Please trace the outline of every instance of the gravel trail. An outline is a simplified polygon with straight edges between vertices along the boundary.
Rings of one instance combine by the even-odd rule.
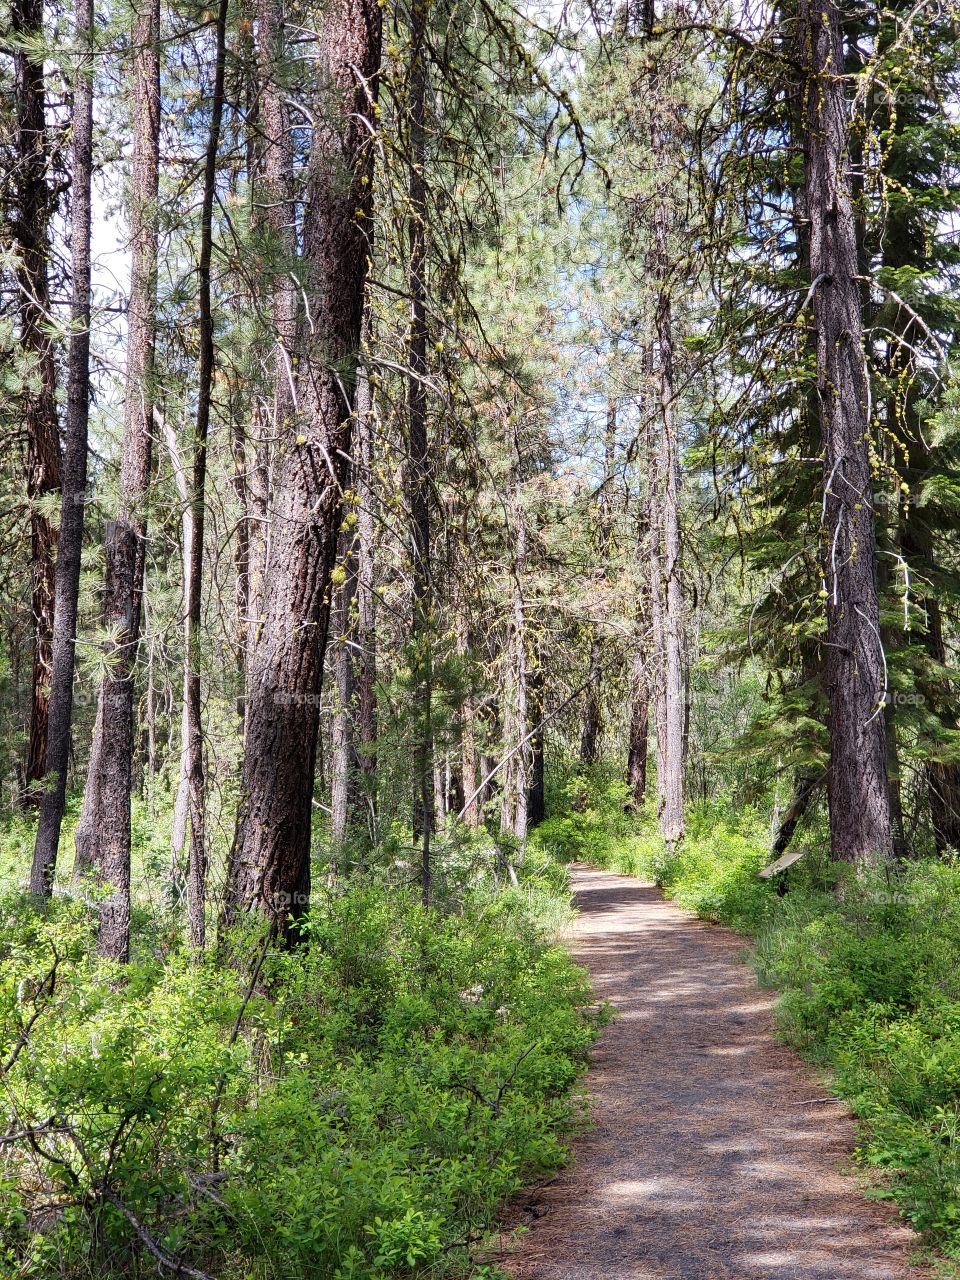
[[[760,989],[751,970],[737,958],[745,943],[735,933],[695,920],[655,890],[630,878],[578,867],[572,875],[579,912],[570,941],[574,957],[590,969],[598,997],[609,999],[619,1012],[597,1045],[587,1082],[592,1098],[593,1128],[575,1143],[573,1164],[550,1184],[526,1195],[514,1218],[528,1227],[502,1263],[519,1280],[905,1280],[919,1280],[928,1272],[908,1264],[918,1239],[886,1206],[865,1200],[853,1177],[841,1175],[854,1143],[854,1125],[845,1107],[831,1100],[796,1054],[775,1042],[771,1030],[772,995]]]

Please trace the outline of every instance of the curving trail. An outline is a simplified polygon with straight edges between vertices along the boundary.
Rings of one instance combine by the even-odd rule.
[[[745,943],[734,933],[696,920],[662,897],[659,891],[629,878],[579,867],[572,874],[579,911],[570,945],[576,959],[590,969],[598,997],[609,999],[619,1012],[596,1048],[589,1079],[594,1127],[576,1143],[574,1163],[551,1184],[534,1190],[517,1215],[528,1228],[504,1262],[517,1280],[894,1280],[916,1280],[928,1273],[908,1264],[918,1238],[883,1206],[864,1200],[853,1178],[840,1173],[852,1149],[855,1128],[846,1108],[830,1099],[795,1053],[775,1043],[771,1030],[772,999],[738,957]]]

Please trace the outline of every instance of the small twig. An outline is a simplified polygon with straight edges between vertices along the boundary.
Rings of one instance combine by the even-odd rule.
[[[31,1030],[48,1005],[48,1001],[55,989],[57,971],[61,958],[54,948],[54,960],[52,966],[39,985],[34,995],[34,1010],[31,1016],[21,1030],[17,1041],[7,1058],[0,1066],[0,1074],[7,1074],[13,1066],[28,1041]],[[43,1003],[39,1003],[40,997],[44,995],[45,989],[47,998]]]
[[[270,933],[264,938],[264,944],[251,975],[247,990],[237,1015],[227,1043],[231,1048],[237,1041],[246,1010],[255,990],[270,944]],[[219,1161],[220,1139],[217,1129],[217,1121],[226,1081],[226,1071],[220,1074],[211,1107],[208,1132],[212,1155],[214,1173],[219,1172]]]

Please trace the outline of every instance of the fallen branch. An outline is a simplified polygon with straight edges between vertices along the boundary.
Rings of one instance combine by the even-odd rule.
[[[176,1275],[188,1276],[195,1280],[214,1280],[209,1274],[191,1267],[165,1252],[157,1243],[143,1225],[119,1198],[107,1188],[103,1187],[99,1192],[99,1197],[116,1208],[132,1227],[146,1249],[160,1265],[170,1270]]]

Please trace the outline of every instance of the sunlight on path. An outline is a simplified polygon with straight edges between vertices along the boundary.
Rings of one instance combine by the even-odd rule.
[[[855,1129],[846,1109],[831,1100],[796,1055],[775,1043],[771,1033],[772,998],[760,990],[751,971],[737,959],[745,943],[732,932],[693,919],[652,888],[621,876],[576,867],[572,878],[580,913],[570,945],[577,960],[590,968],[598,996],[610,1000],[619,1013],[598,1044],[589,1078],[594,1128],[575,1144],[574,1165],[550,1185],[530,1192],[516,1219],[530,1228],[508,1256],[507,1268],[520,1280],[883,1280],[922,1276],[908,1261],[918,1239],[882,1206],[865,1201],[853,1178],[840,1174],[852,1148]]]

